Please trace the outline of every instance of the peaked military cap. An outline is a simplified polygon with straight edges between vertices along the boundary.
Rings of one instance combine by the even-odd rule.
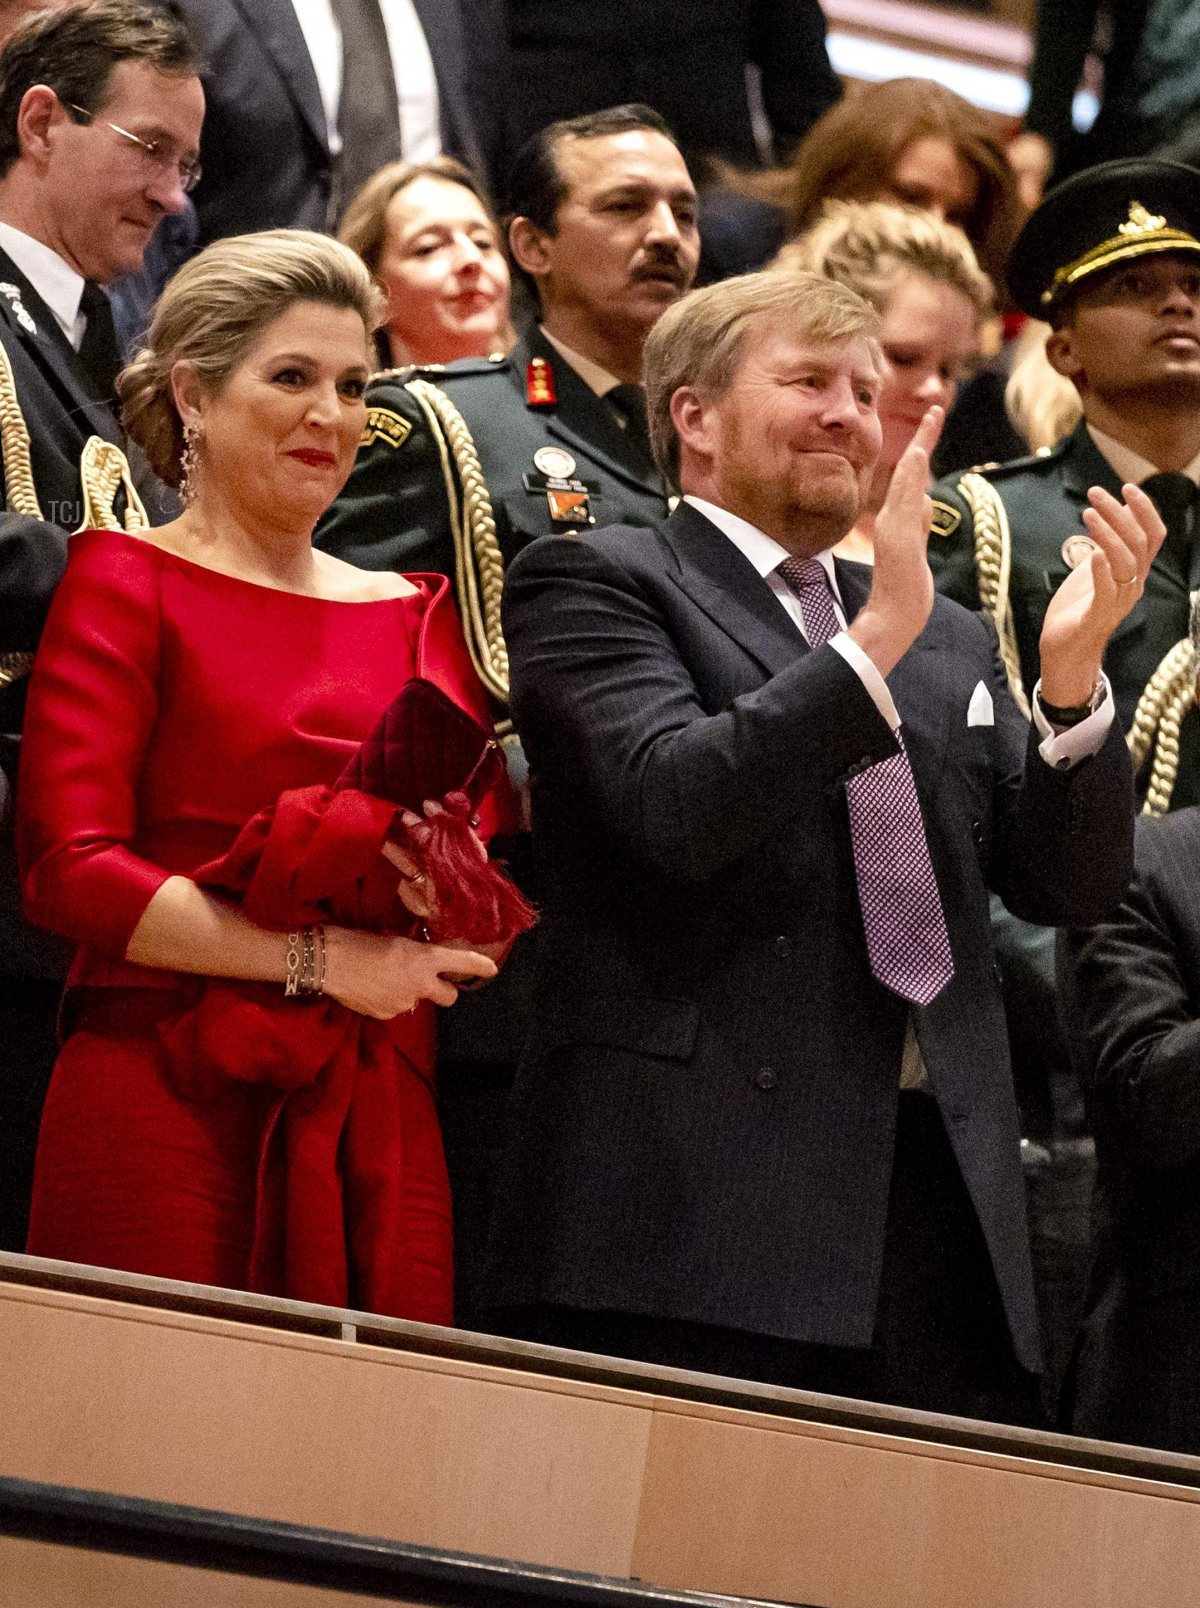
[[[1006,274],[1015,304],[1033,317],[1045,318],[1052,307],[1089,276],[1129,259],[1165,252],[1200,253],[1200,170],[1178,162],[1146,158],[1130,158],[1103,163],[1078,172],[1053,189],[1027,220],[1012,249]]]

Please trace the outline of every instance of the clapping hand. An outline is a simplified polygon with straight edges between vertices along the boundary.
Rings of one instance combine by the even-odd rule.
[[[1122,502],[1100,487],[1093,487],[1082,519],[1095,546],[1086,561],[1073,570],[1054,595],[1045,615],[1040,643],[1042,694],[1049,704],[1071,707],[1088,703],[1099,678],[1104,651],[1113,632],[1141,597],[1149,568],[1165,537],[1165,527],[1149,496],[1134,484],[1124,485]]]
[[[886,676],[920,634],[928,619],[936,595],[926,553],[932,512],[930,496],[930,456],[940,434],[945,411],[935,405],[928,410],[893,472],[886,498],[875,520],[874,569],[870,596],[848,632],[882,672]]]

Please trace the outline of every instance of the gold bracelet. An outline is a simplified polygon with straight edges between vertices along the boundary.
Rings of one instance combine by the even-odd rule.
[[[326,974],[326,944],[324,927],[319,925],[302,929],[288,934],[286,965],[285,997],[320,995],[324,993]]]

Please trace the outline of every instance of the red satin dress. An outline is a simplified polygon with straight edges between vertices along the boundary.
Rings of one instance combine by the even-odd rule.
[[[386,1024],[369,1022],[331,1001],[292,1000],[276,1006],[297,1050],[287,1065],[235,1031],[234,1073],[198,1041],[181,1053],[178,1025],[200,1000],[219,1021],[237,986],[134,965],[123,959],[131,934],[161,882],[224,856],[245,823],[289,789],[332,783],[388,703],[418,668],[474,714],[487,718],[444,579],[418,578],[418,596],[353,604],[291,594],[220,574],[119,532],[95,531],[74,536],[31,679],[21,767],[18,832],[26,907],[32,919],[80,944],[64,1004],[65,1041],[51,1081],[39,1139],[28,1248],[32,1254],[444,1323],[452,1322],[450,1196],[433,1096],[434,1007]]]

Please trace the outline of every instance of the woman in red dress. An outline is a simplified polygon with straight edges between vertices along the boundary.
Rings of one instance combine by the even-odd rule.
[[[280,231],[215,243],[178,273],[161,301],[146,350],[121,379],[126,421],[158,472],[185,492],[183,517],[144,536],[93,530],[76,535],[31,679],[18,828],[28,913],[80,945],[63,1007],[64,1036],[41,1127],[28,1248],[34,1254],[443,1322],[452,1321],[449,1195],[432,1092],[434,1005],[451,1005],[459,982],[495,975],[494,959],[467,946],[332,924],[289,933],[258,924],[233,900],[210,893],[192,875],[226,854],[250,821],[282,798],[338,797],[363,804],[334,849],[356,857],[364,879],[378,869],[417,916],[436,915],[414,847],[395,846],[395,813],[360,795],[327,794],[383,711],[417,671],[485,721],[486,715],[444,580],[364,572],[311,547],[312,528],[346,481],[366,422],[364,396],[377,293],[353,252],[315,233]]]

